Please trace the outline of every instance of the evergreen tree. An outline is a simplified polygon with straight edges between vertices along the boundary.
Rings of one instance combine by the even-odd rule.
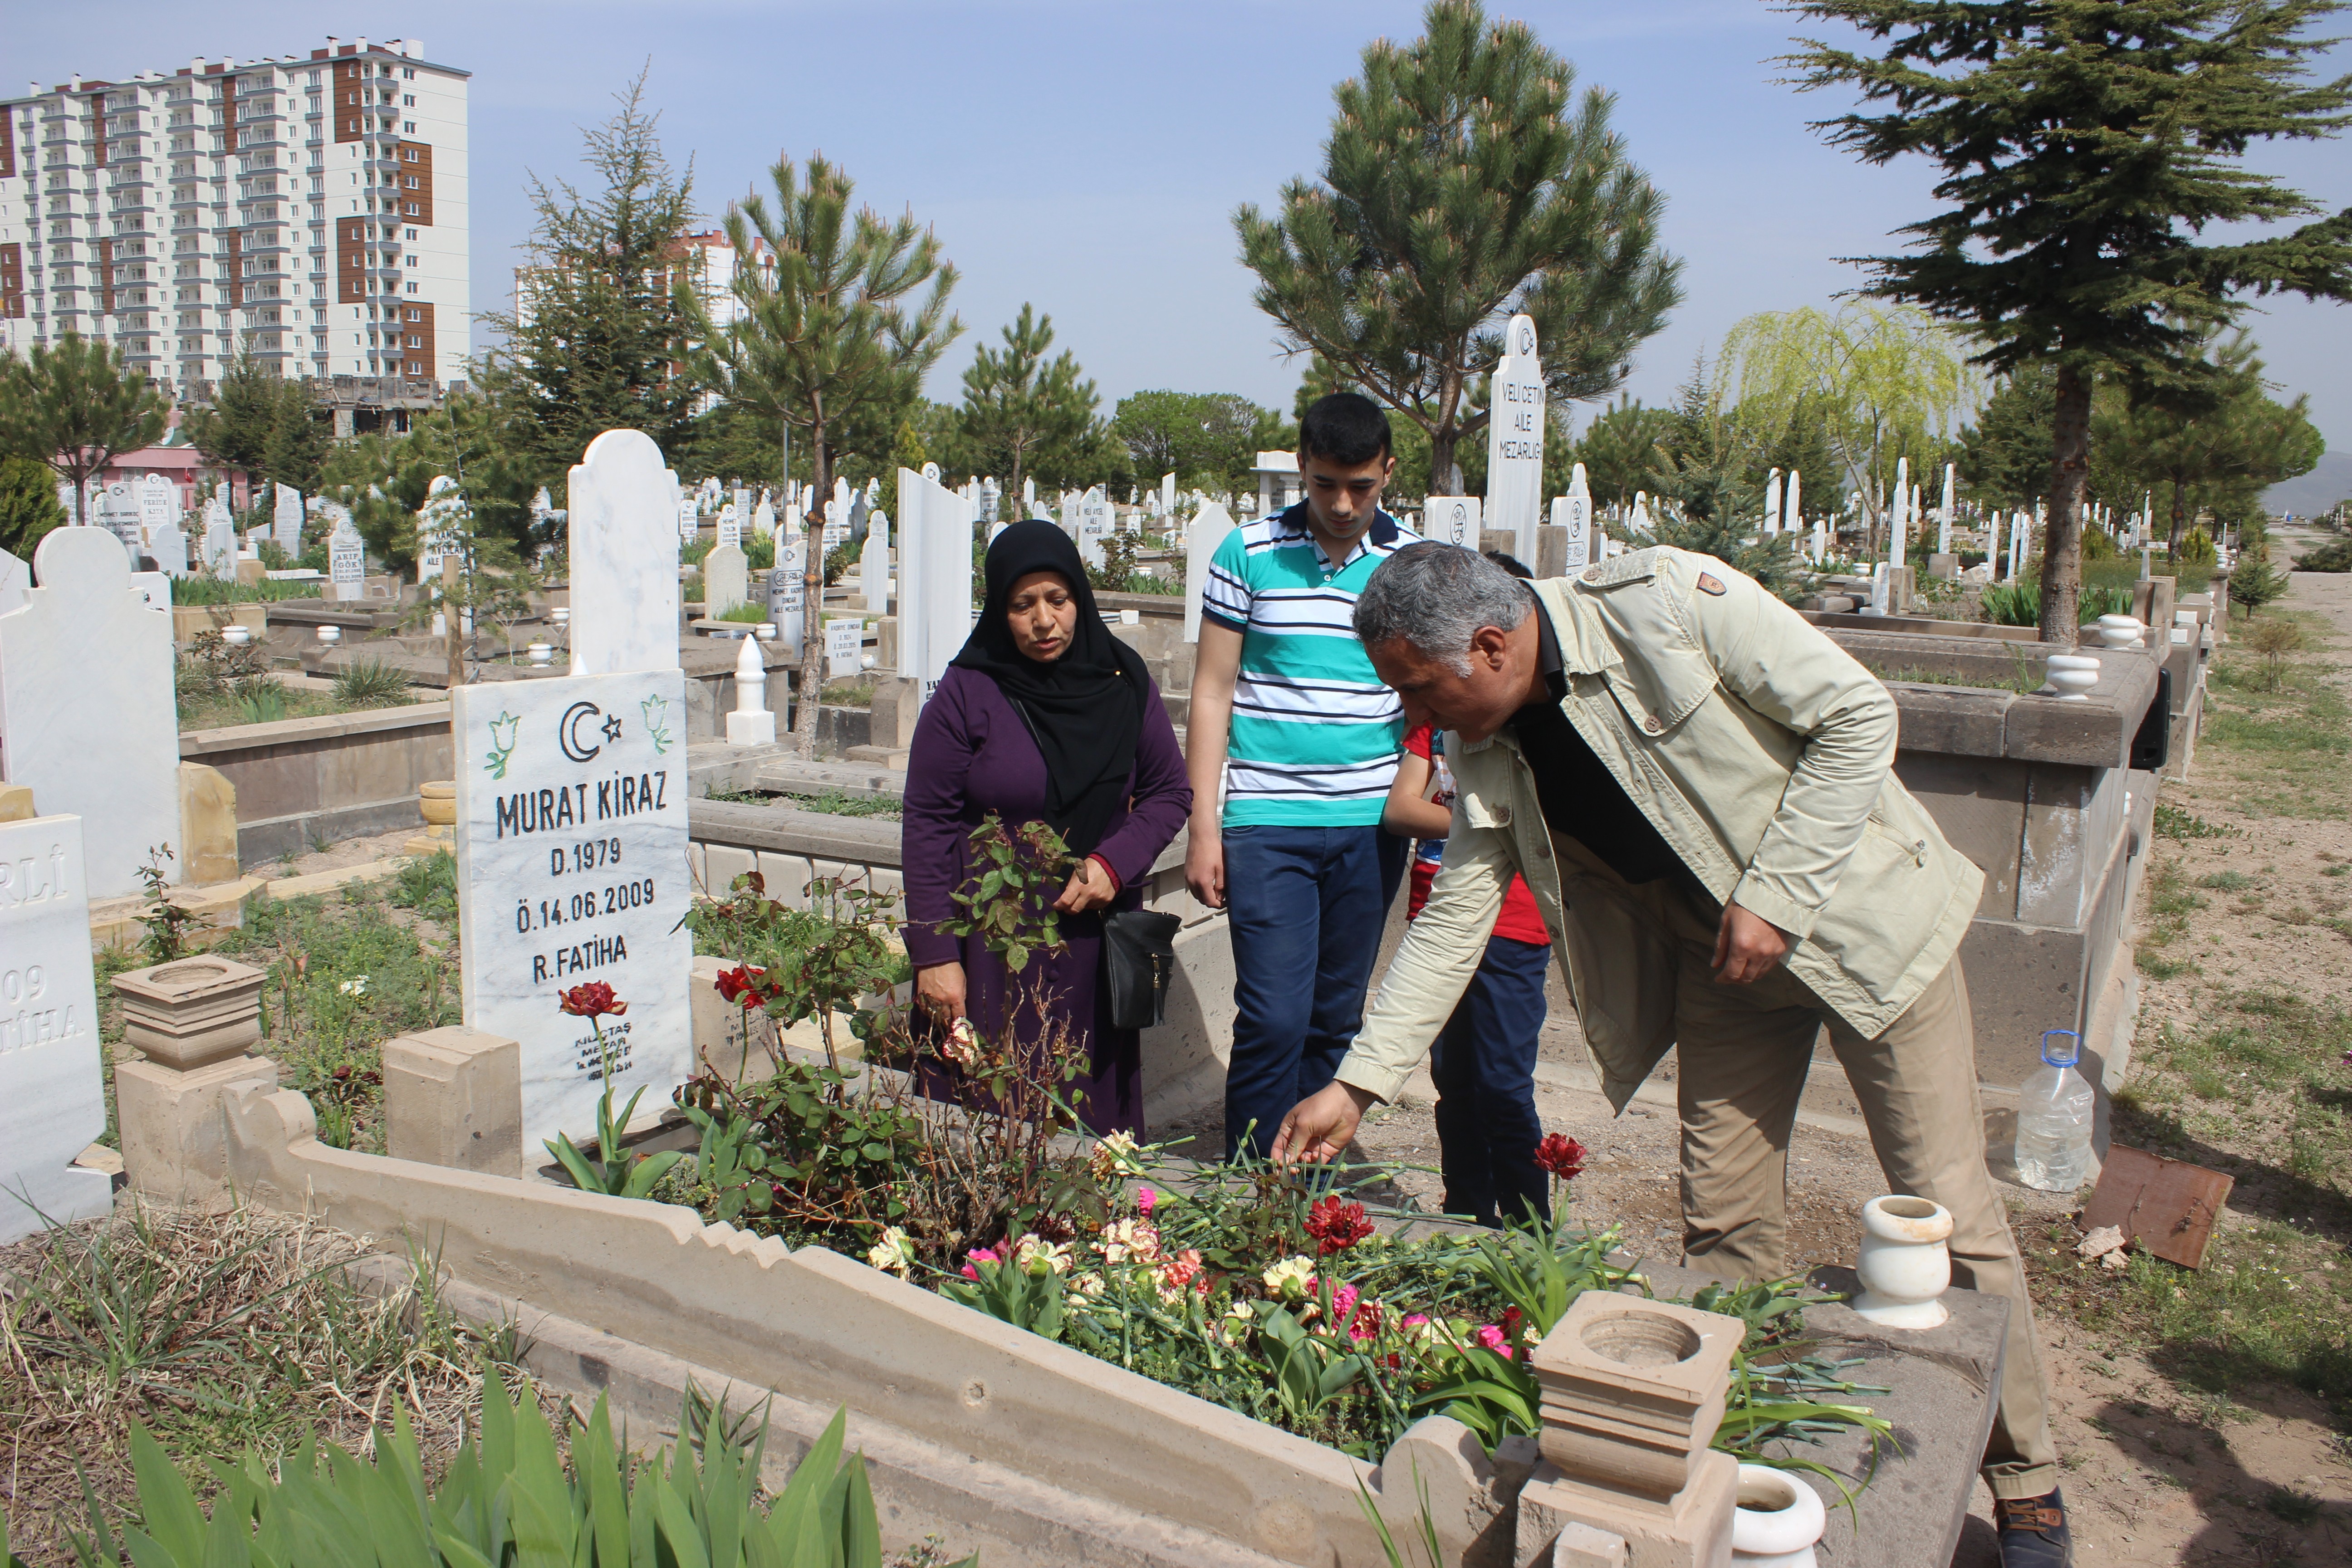
[[[40,539],[49,531],[67,523],[66,513],[58,498],[56,482],[50,468],[31,458],[11,454],[0,458],[0,548],[29,563]]]
[[[931,233],[908,214],[887,222],[869,208],[852,209],[854,184],[844,170],[814,155],[804,172],[784,157],[770,170],[775,205],[756,193],[730,209],[725,229],[739,256],[773,255],[773,271],[744,266],[734,276],[737,319],[720,330],[698,306],[695,309],[696,378],[778,432],[780,447],[790,432],[799,432],[817,501],[807,520],[805,590],[812,634],[804,637],[797,732],[802,756],[814,753],[824,651],[814,607],[822,603],[822,531],[843,444],[852,437],[886,458],[898,421],[919,400],[921,379],[962,326],[945,308],[957,276]],[[927,284],[929,291],[918,307],[908,307]]]
[[[2267,531],[2257,520],[2250,523],[2246,534],[2242,537],[2240,550],[2229,583],[2229,598],[2244,607],[2250,615],[2285,595],[2289,586],[2287,577],[2272,564]]]
[[[1025,478],[1034,476],[1042,483],[1067,482],[1090,429],[1099,399],[1093,381],[1083,379],[1076,357],[1067,350],[1047,360],[1055,337],[1051,321],[1025,301],[1016,321],[1001,330],[1002,350],[981,346],[963,375],[964,397],[960,420],[968,458],[986,472],[1009,475],[1007,489],[1017,496]]]
[[[1887,47],[1876,56],[1809,41],[1793,59],[1807,88],[1851,85],[1883,113],[1840,113],[1821,123],[1832,142],[1877,164],[1916,152],[1940,165],[1942,212],[1903,229],[1916,239],[1910,254],[1866,258],[1875,296],[1916,303],[1975,332],[1985,345],[1976,362],[1998,373],[2046,363],[2053,374],[2053,454],[2040,604],[2042,640],[2072,646],[2077,637],[2081,511],[2088,469],[2093,380],[2113,373],[2137,391],[2192,391],[2198,335],[2236,319],[2245,292],[2294,291],[2314,299],[2352,297],[2352,212],[2268,237],[2198,245],[2209,226],[2311,217],[2322,209],[2273,178],[2247,171],[2240,160],[2253,140],[2328,137],[2347,124],[2352,77],[2310,86],[2305,65],[2329,42],[2305,37],[2306,26],[2341,8],[2336,0],[1797,0],[1787,8],[1810,17],[1848,24]]]
[[[1164,473],[1175,472],[1180,486],[1234,493],[1249,482],[1267,412],[1240,395],[1145,391],[1121,400],[1110,423],[1126,447],[1137,481],[1149,488]]]
[[[1790,599],[1798,590],[1793,535],[1761,536],[1762,485],[1748,477],[1748,457],[1737,424],[1708,384],[1701,363],[1684,385],[1653,450],[1654,461],[1647,475],[1652,526],[1650,539],[1628,541],[1636,549],[1646,543],[1673,546],[1710,555],[1748,574],[1778,596]]]
[[[47,345],[35,343],[28,357],[9,356],[0,378],[0,452],[40,462],[71,485],[77,508],[83,506],[89,478],[104,470],[119,454],[149,446],[162,437],[167,425],[168,401],[141,373],[128,369],[119,350],[68,331]]]
[[[892,467],[919,472],[929,459],[919,431],[911,417],[902,417],[899,421],[891,456]]]
[[[275,416],[263,449],[259,470],[270,483],[286,485],[307,496],[318,489],[321,464],[331,446],[331,416],[320,407],[309,384],[300,380],[281,381]]]
[[[1461,447],[1485,429],[1489,414],[1473,396],[1503,353],[1502,329],[1515,311],[1534,318],[1550,396],[1556,403],[1601,396],[1622,383],[1636,344],[1658,331],[1679,299],[1679,264],[1658,248],[1655,228],[1663,203],[1610,126],[1611,95],[1592,89],[1570,109],[1574,68],[1519,22],[1489,23],[1477,0],[1432,0],[1423,37],[1402,47],[1381,38],[1363,50],[1361,76],[1339,84],[1321,181],[1288,183],[1277,217],[1245,204],[1234,216],[1244,259],[1260,279],[1255,297],[1294,352],[1309,351],[1421,427],[1431,442],[1432,483],[1458,494]]]
[[[1958,477],[1977,498],[2005,509],[2028,509],[2049,495],[2055,426],[2055,374],[2047,364],[2026,364],[2001,378],[1973,425],[1961,431]]]
[[[1636,491],[1644,489],[1650,473],[1659,461],[1657,447],[1666,437],[1675,418],[1672,411],[1644,406],[1626,395],[1589,423],[1574,449],[1574,461],[1585,464],[1589,487],[1596,505],[1630,504]]]
[[[188,439],[213,465],[258,479],[263,470],[269,442],[279,423],[286,381],[268,370],[253,356],[249,333],[215,384],[211,405],[189,408],[183,421]]]
[[[528,176],[526,188],[536,216],[513,313],[488,312],[483,319],[506,337],[505,346],[486,357],[497,374],[483,376],[485,388],[509,405],[535,482],[559,486],[595,437],[609,428],[642,428],[667,452],[686,444],[698,388],[675,368],[684,357],[693,295],[681,241],[692,218],[692,172],[673,170],[656,137],[657,115],[646,111],[643,74],[616,98],[620,109],[604,122],[583,132],[586,163],[597,181],[586,193],[563,181]],[[496,531],[511,531],[495,516],[483,521]],[[754,253],[739,248],[736,255],[748,263]]]

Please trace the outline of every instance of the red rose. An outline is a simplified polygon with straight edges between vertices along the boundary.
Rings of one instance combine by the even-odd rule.
[[[1562,1181],[1572,1180],[1581,1173],[1588,1155],[1586,1148],[1575,1139],[1556,1132],[1546,1135],[1538,1145],[1534,1155],[1535,1163],[1552,1176]]]
[[[613,987],[604,982],[589,982],[560,993],[560,1010],[564,1014],[594,1019],[602,1016],[620,1016],[625,1014],[627,1005],[616,999]]]
[[[723,972],[716,977],[716,988],[722,998],[730,1003],[739,1003],[746,1010],[756,1009],[767,999],[759,984],[766,970],[747,965],[740,965],[735,969]]]
[[[1313,1204],[1304,1227],[1307,1236],[1318,1242],[1318,1255],[1327,1256],[1345,1250],[1373,1234],[1374,1228],[1361,1203],[1343,1202],[1336,1196],[1326,1196]]]

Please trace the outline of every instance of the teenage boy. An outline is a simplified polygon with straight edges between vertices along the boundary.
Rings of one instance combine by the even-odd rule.
[[[1543,1132],[1534,1097],[1534,1072],[1547,1007],[1545,986],[1551,952],[1549,933],[1525,879],[1514,874],[1469,986],[1432,1045],[1429,1068],[1438,1097],[1434,1109],[1446,1211],[1491,1227],[1549,1217],[1548,1179],[1534,1159]],[[1444,854],[1454,790],[1442,731],[1424,721],[1409,728],[1382,823],[1391,834],[1419,840],[1411,869],[1408,920],[1421,913]],[[1486,552],[1487,557],[1521,580],[1533,575],[1521,563],[1501,552]]]
[[[1206,584],[1187,729],[1189,773],[1194,791],[1186,867],[1189,888],[1204,905],[1227,910],[1235,973],[1235,1017],[1226,1089],[1226,1155],[1268,1153],[1275,1132],[1293,1106],[1328,1084],[1355,1036],[1386,912],[1402,874],[1405,843],[1381,828],[1403,728],[1402,703],[1381,682],[1352,626],[1356,597],[1371,573],[1398,548],[1418,542],[1378,504],[1395,467],[1386,414],[1367,396],[1345,392],[1318,399],[1301,420],[1298,457],[1306,500],[1282,512],[1231,531],[1213,555]]]

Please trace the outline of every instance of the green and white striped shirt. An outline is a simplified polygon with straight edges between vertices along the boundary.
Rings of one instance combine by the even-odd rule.
[[[1351,626],[1356,599],[1371,574],[1389,554],[1419,540],[1381,511],[1343,563],[1333,564],[1307,530],[1304,501],[1274,517],[1233,531],[1213,555],[1203,591],[1203,618],[1242,633],[1244,638],[1230,730],[1223,824],[1339,826],[1379,824],[1396,768],[1404,720],[1400,700],[1379,679]]]

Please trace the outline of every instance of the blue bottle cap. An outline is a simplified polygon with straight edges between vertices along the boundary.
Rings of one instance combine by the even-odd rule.
[[[2080,1037],[2074,1030],[2054,1029],[2045,1032],[2042,1037],[2041,1058],[2047,1065],[2063,1068],[2077,1066],[2080,1058]]]

